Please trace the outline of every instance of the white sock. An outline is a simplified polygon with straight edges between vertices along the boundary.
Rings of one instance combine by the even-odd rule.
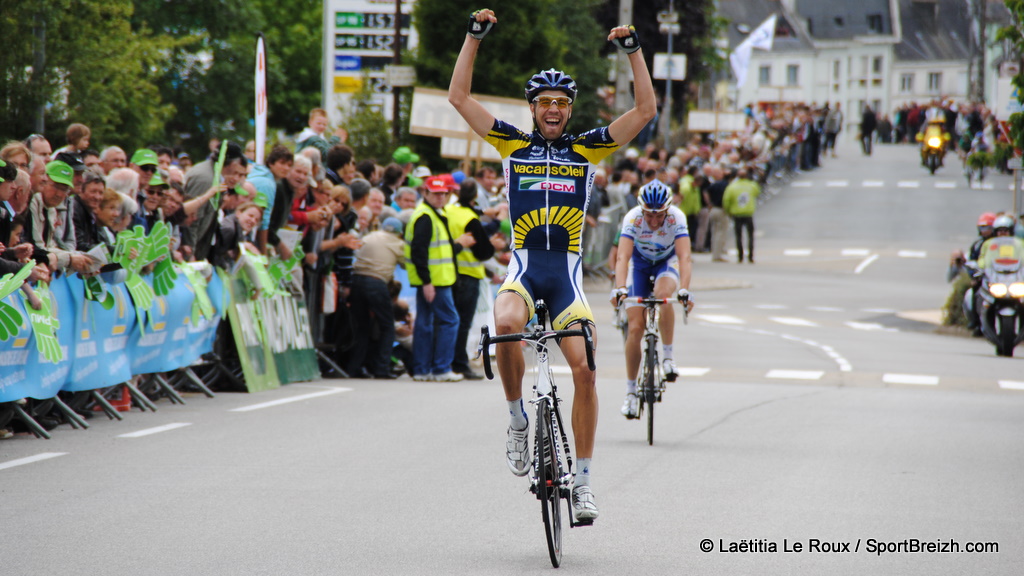
[[[627,390],[627,394],[636,394],[637,390],[637,382],[634,378],[633,380],[627,380],[626,386]]]
[[[673,359],[673,345],[667,344],[663,344],[663,355],[665,359]]]
[[[577,472],[575,478],[574,486],[589,486],[590,482],[590,474],[591,458],[579,458],[577,462]]]
[[[516,430],[525,430],[528,426],[528,419],[523,406],[523,401],[521,397],[519,400],[508,401],[509,412],[511,419],[511,427]]]

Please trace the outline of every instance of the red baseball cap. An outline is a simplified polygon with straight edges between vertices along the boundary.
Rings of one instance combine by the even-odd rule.
[[[457,186],[453,178],[450,174],[441,174],[439,175],[430,177],[425,179],[425,186],[428,191],[433,192],[447,192],[456,188]]]

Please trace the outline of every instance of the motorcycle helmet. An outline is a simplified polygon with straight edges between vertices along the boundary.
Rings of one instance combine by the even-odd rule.
[[[996,214],[989,212],[987,212],[980,215],[977,224],[978,227],[988,227],[992,226],[994,221],[996,218]]]
[[[567,74],[554,68],[537,73],[527,81],[525,88],[525,95],[527,102],[531,102],[538,93],[547,90],[555,90],[563,92],[568,95],[571,101],[574,101],[577,95],[577,86],[575,81]]]
[[[658,212],[667,211],[670,205],[671,192],[669,188],[659,180],[655,179],[641,188],[638,199],[640,205],[642,210],[650,212]]]
[[[1009,235],[1013,233],[1015,225],[1015,220],[1011,215],[1003,214],[997,217],[996,217],[992,225],[994,233],[998,233],[1001,230],[1005,230]]]

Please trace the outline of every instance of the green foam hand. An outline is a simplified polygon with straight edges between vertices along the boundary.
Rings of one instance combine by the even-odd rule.
[[[283,279],[291,280],[290,272],[303,258],[305,254],[301,246],[297,245],[290,258],[283,261],[276,257],[273,258],[268,268],[268,272],[275,286],[280,286]]]
[[[170,249],[171,231],[165,222],[158,221],[152,227],[146,239],[146,252],[141,258],[144,264],[149,264],[156,261],[169,259],[171,253]]]
[[[161,296],[168,295],[173,288],[178,275],[171,259],[166,258],[158,263],[153,272],[153,290],[156,295]]]
[[[110,260],[121,265],[123,269],[127,271],[129,275],[136,274],[147,262],[143,262],[145,256],[148,252],[148,244],[145,231],[142,226],[136,226],[131,230],[122,231],[118,234],[113,255]],[[132,255],[133,249],[135,253],[134,259]]]
[[[193,289],[195,297],[192,305],[191,316],[191,321],[194,326],[198,325],[200,315],[204,316],[208,319],[214,319],[216,311],[207,291],[208,284],[203,274],[187,263],[182,267],[182,271],[188,279]]]
[[[52,305],[51,294],[48,287],[39,286],[36,291],[42,305],[40,310],[34,310],[26,302],[26,306],[36,339],[37,349],[46,359],[55,364],[60,362],[65,358],[55,331],[60,328],[60,321],[52,314]]]
[[[16,273],[7,274],[0,278],[0,341],[5,341],[17,334],[25,319],[15,307],[1,301],[8,296],[18,290],[24,282],[31,275],[33,264],[27,264]]]
[[[85,295],[86,299],[94,301],[100,304],[104,309],[109,310],[113,308],[115,304],[115,299],[112,293],[108,291],[106,284],[100,276],[94,276],[84,279],[85,291]]]

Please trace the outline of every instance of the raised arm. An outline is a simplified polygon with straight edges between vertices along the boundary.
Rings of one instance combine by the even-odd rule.
[[[489,9],[484,9],[473,13],[470,19],[469,26],[464,43],[456,62],[449,89],[449,101],[466,121],[474,132],[483,138],[487,135],[493,126],[495,119],[480,103],[471,97],[471,86],[474,63],[478,48],[483,37],[497,21],[493,11]]]
[[[651,78],[642,54],[636,34],[631,26],[619,26],[610,31],[608,40],[614,42],[620,50],[627,53],[634,79],[634,94],[635,102],[634,107],[615,120],[609,127],[609,132],[614,141],[622,146],[630,141],[656,116],[656,98]]]

